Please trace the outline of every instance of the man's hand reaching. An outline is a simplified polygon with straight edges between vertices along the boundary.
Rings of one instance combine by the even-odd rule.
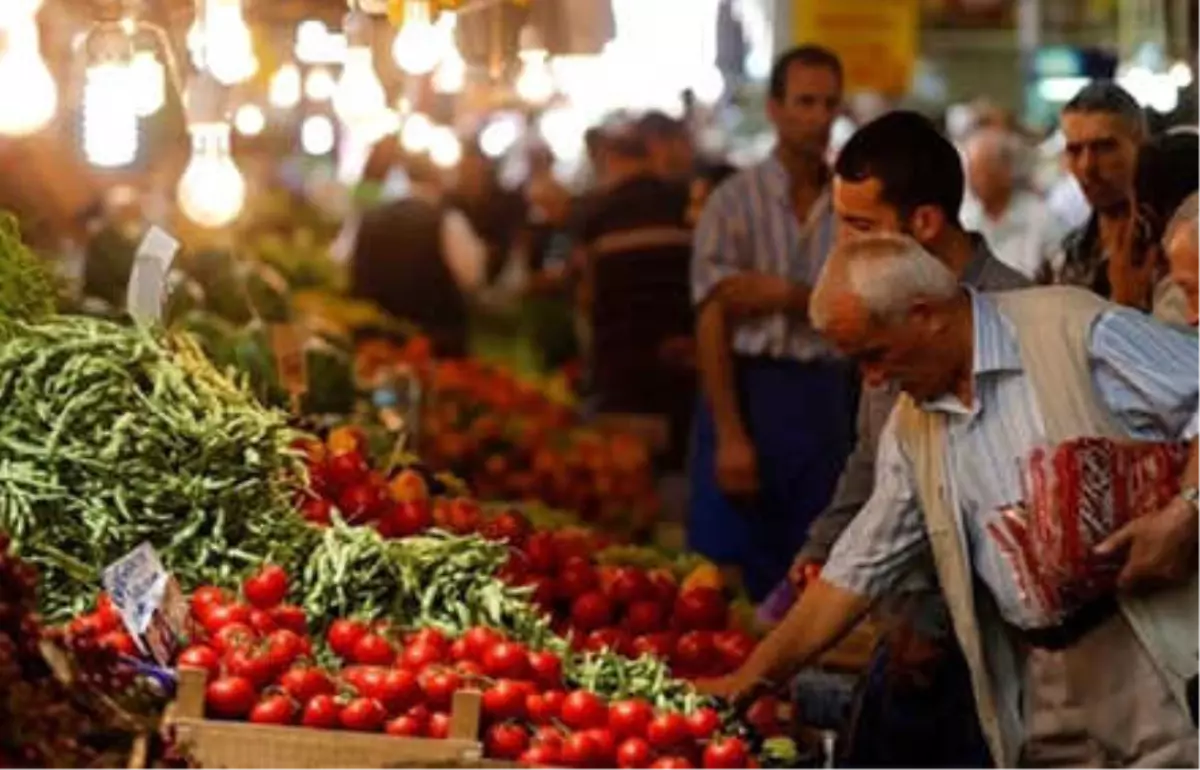
[[[1164,509],[1154,514],[1143,516],[1127,524],[1095,548],[1098,555],[1107,556],[1127,548],[1126,561],[1118,577],[1118,587],[1123,590],[1152,588],[1181,582],[1196,570],[1197,559],[1198,523],[1197,510],[1191,503],[1178,498]]]

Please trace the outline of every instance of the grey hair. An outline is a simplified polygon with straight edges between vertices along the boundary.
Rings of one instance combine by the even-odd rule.
[[[1147,135],[1148,130],[1144,111],[1133,96],[1129,92],[1112,80],[1093,80],[1064,105],[1062,113],[1102,113],[1117,116],[1134,133],[1139,137]]]
[[[968,136],[966,147],[968,154],[972,150],[981,151],[992,157],[999,163],[1009,166],[1015,166],[1020,159],[1023,147],[1019,138],[1011,131],[997,127],[988,126],[977,129]]]
[[[840,293],[848,292],[854,295],[873,319],[887,324],[901,319],[919,298],[939,302],[952,300],[960,292],[958,280],[948,268],[910,237],[894,234],[874,234],[850,240],[838,246],[830,255],[813,290],[809,305],[810,319],[815,329],[824,330],[830,325],[834,298]]]
[[[1162,243],[1165,248],[1169,245],[1181,228],[1185,228],[1194,242],[1200,241],[1200,232],[1198,232],[1198,221],[1200,221],[1200,193],[1193,192],[1181,203],[1172,216],[1165,229]]]

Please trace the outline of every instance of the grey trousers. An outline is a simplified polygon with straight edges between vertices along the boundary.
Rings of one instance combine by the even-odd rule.
[[[1026,658],[1024,708],[1026,736],[1021,755],[1021,765],[1035,767],[1198,767],[1197,731],[1119,612],[1070,647],[1063,651],[1029,650]]]

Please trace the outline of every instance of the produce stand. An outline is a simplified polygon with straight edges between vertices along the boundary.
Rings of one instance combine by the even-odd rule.
[[[264,725],[204,719],[205,671],[186,667],[180,669],[177,696],[168,713],[167,722],[174,727],[177,741],[201,767],[286,768],[479,767],[483,749],[478,739],[480,722],[480,694],[476,691],[461,691],[455,694],[452,704],[450,734],[447,739],[403,738],[391,736]]]

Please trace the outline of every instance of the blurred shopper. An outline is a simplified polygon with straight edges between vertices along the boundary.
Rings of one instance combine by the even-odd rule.
[[[968,671],[950,627],[949,616],[935,584],[914,582],[879,613],[886,633],[870,667],[855,732],[862,737],[851,748],[851,761],[859,766],[928,767],[975,767],[988,765],[988,756],[975,715]],[[892,112],[862,127],[844,147],[835,167],[834,206],[839,218],[841,241],[876,233],[910,234],[963,283],[979,290],[998,291],[1026,287],[1032,282],[995,258],[980,235],[966,232],[957,219],[964,192],[964,173],[958,152],[924,117],[912,112]],[[899,396],[898,387],[865,383],[859,405],[856,444],[841,475],[831,505],[814,521],[793,568],[793,579],[800,585],[807,565],[819,565],[828,559],[835,543],[870,498],[876,484],[876,457],[880,434]]]
[[[1198,292],[1200,285],[1198,274],[1200,270],[1200,228],[1198,224],[1198,210],[1200,202],[1196,193],[1192,193],[1179,207],[1166,228],[1163,245],[1169,267],[1170,279],[1182,290],[1186,303],[1188,324],[1194,327],[1198,322]]]
[[[997,258],[1031,280],[1045,269],[1060,250],[1067,228],[1059,222],[1041,197],[1020,184],[1017,173],[1023,147],[1018,136],[1002,128],[982,128],[973,133],[966,142],[965,161],[968,193],[960,216],[963,226],[982,235]]]
[[[1196,672],[1197,422],[1196,338],[1074,287],[1046,287],[990,294],[965,290],[950,270],[910,239],[890,234],[845,242],[830,258],[812,294],[812,322],[855,359],[871,383],[896,382],[904,393],[880,438],[878,480],[871,498],[838,542],[822,572],[738,672],[722,680],[699,683],[700,690],[737,699],[811,661],[845,634],[881,598],[894,594],[930,555],[971,675],[981,725],[998,767],[1196,767],[1198,735],[1186,712],[1185,681]],[[1030,500],[1022,468],[1038,450],[1080,437],[1106,437],[1114,454],[1128,441],[1191,442],[1191,456],[1178,479],[1180,493],[1160,508],[1134,518],[1133,505],[1090,503],[1096,518],[1014,511],[1014,501]],[[1082,547],[1079,555],[1053,556],[1062,537]],[[1133,518],[1119,530],[1113,521]]]
[[[727,180],[711,196],[696,230],[692,263],[692,296],[697,308],[697,354],[703,400],[698,406],[691,473],[689,546],[717,562],[740,567],[749,595],[760,600],[784,577],[813,517],[826,505],[851,443],[856,382],[851,369],[806,322],[808,294],[834,241],[834,220],[829,198],[829,171],[824,162],[832,123],[841,106],[843,75],[840,61],[827,49],[809,45],[789,50],[773,65],[767,110],[779,138],[771,157]]]
[[[696,227],[699,223],[706,205],[713,192],[727,179],[737,173],[737,168],[727,163],[714,163],[699,170],[689,186],[689,199],[686,219],[689,226]]]
[[[476,142],[464,142],[462,157],[457,169],[455,184],[446,197],[447,203],[464,214],[479,237],[486,244],[488,256],[487,281],[495,280],[509,260],[525,222],[526,214],[522,195],[501,185],[494,162],[484,154]]]
[[[351,260],[351,292],[356,297],[375,302],[392,316],[415,323],[430,337],[437,357],[460,357],[466,355],[468,340],[468,297],[484,284],[487,250],[462,212],[448,206],[443,198],[438,171],[426,158],[410,157],[405,164],[408,183],[407,195],[380,205],[364,213],[354,243]]]
[[[1123,304],[1131,288],[1123,284],[1121,264],[1111,265],[1111,255],[1127,252],[1134,222],[1131,202],[1138,147],[1146,135],[1145,116],[1135,99],[1115,82],[1101,80],[1090,83],[1064,106],[1061,119],[1068,168],[1078,181],[1092,209],[1092,214],[1085,225],[1064,238],[1062,261],[1052,277],[1055,283],[1081,286]],[[1112,281],[1116,272],[1117,284]]]
[[[660,111],[651,111],[642,116],[638,123],[638,130],[646,142],[650,158],[651,169],[660,179],[685,185],[689,183],[693,177],[696,169],[696,152],[693,140],[686,123],[673,119]]]

